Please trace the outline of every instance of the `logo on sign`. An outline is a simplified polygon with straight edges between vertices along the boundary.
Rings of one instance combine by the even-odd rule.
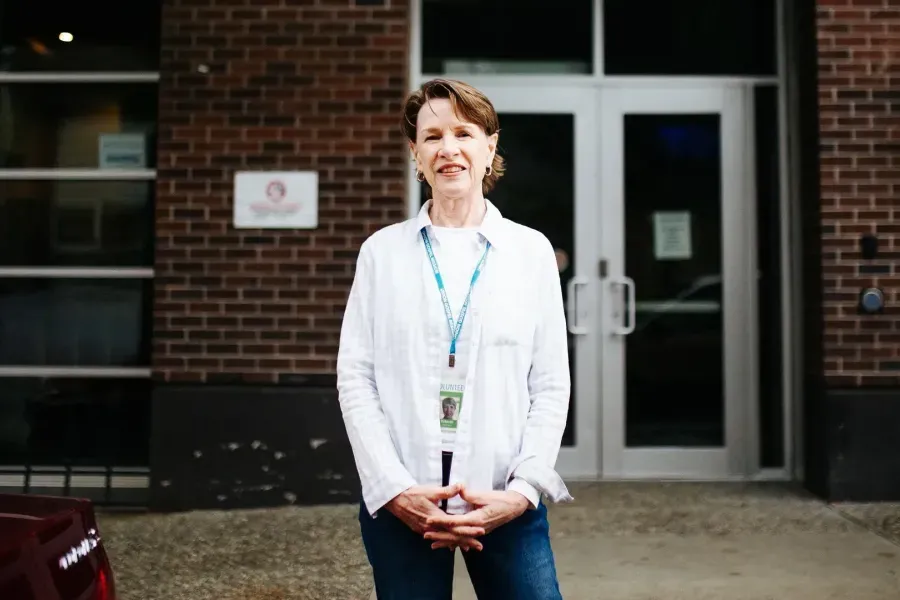
[[[250,205],[251,210],[258,216],[279,215],[291,215],[297,213],[301,208],[300,202],[286,202],[287,190],[286,186],[281,180],[272,180],[267,185],[265,191],[266,199],[255,202]]]

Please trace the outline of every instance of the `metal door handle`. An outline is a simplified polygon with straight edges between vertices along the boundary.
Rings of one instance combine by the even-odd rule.
[[[588,285],[588,278],[581,276],[573,276],[567,284],[567,326],[569,332],[575,335],[584,335],[588,333],[587,326],[581,326],[577,324],[577,286]]]
[[[613,289],[624,287],[627,293],[627,312],[627,321],[623,324],[614,323],[613,330],[614,334],[623,336],[628,335],[635,330],[636,316],[635,289],[634,281],[630,278],[625,276],[615,277],[610,278],[610,284]]]

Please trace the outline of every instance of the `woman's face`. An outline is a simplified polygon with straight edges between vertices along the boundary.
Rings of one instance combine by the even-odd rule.
[[[492,162],[496,150],[497,134],[488,137],[480,126],[459,120],[448,99],[432,99],[420,109],[417,119],[417,141],[410,144],[419,171],[423,172],[437,199],[460,199],[482,196],[482,182],[486,169]]]

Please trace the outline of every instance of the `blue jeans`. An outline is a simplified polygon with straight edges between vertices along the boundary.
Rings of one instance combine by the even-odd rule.
[[[562,600],[550,541],[546,507],[541,503],[536,510],[528,510],[518,518],[479,538],[484,550],[463,552],[467,570],[479,600]],[[431,541],[424,539],[386,509],[381,509],[373,520],[363,502],[359,515],[362,537],[368,558],[373,570],[378,600],[451,600],[454,565],[454,553],[446,549],[431,550]]]

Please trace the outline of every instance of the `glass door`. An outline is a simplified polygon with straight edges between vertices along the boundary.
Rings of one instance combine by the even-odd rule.
[[[572,394],[568,420],[556,468],[564,478],[596,478],[599,474],[599,374],[596,366],[599,362],[598,311],[596,307],[599,281],[596,276],[599,245],[595,224],[599,218],[596,162],[597,150],[597,111],[596,92],[592,90],[525,86],[492,85],[473,77],[465,80],[486,93],[498,112],[500,124],[498,151],[506,160],[507,171],[489,197],[506,218],[544,233],[556,249],[569,333],[569,357],[572,382]]]
[[[648,86],[606,89],[602,97],[602,213],[599,218],[608,273],[601,281],[603,472],[606,478],[726,478],[745,474],[752,396],[755,334],[754,221],[748,178],[753,173],[748,138],[750,127],[742,89],[715,84],[708,87],[655,89]]]

